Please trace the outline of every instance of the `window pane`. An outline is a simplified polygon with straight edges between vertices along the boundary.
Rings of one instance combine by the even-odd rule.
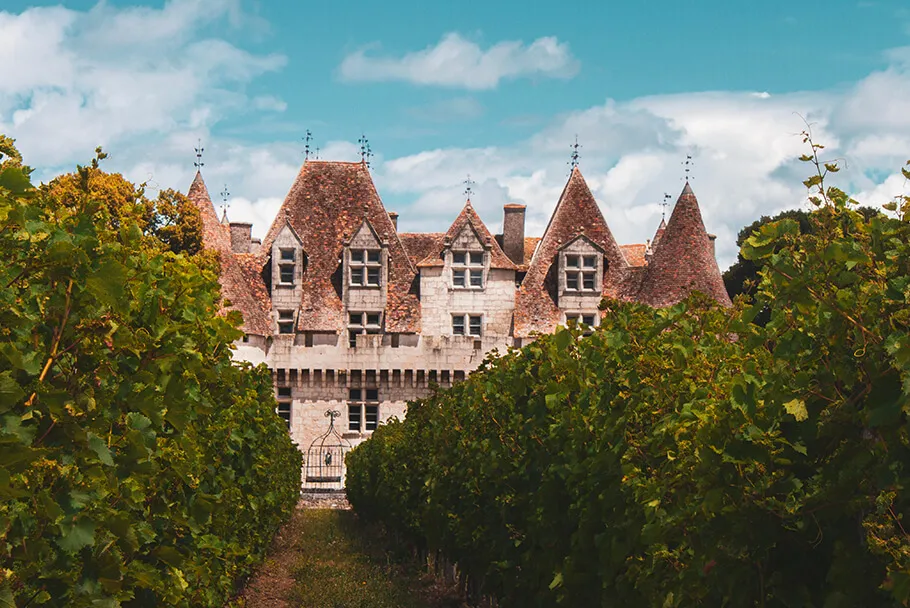
[[[367,253],[367,259],[369,263],[380,263],[380,250],[369,250]]]
[[[349,333],[349,346],[353,348],[356,347],[356,340],[357,336],[360,332],[360,330],[350,330]]]
[[[464,252],[453,252],[453,264],[461,265],[465,265],[466,253]]]
[[[470,255],[470,263],[473,265],[483,265],[483,252],[471,252]]]
[[[361,389],[357,388],[350,388],[349,391],[349,401],[361,401]]]
[[[592,273],[583,273],[583,284],[585,290],[595,290],[595,275]]]
[[[290,334],[294,333],[294,326],[293,322],[280,322],[278,325],[280,334]]]
[[[566,315],[566,324],[569,325],[574,324],[578,322],[579,316],[577,315]]]
[[[469,330],[470,328],[470,335],[477,336],[481,336],[482,317],[478,316],[471,316]]]
[[[287,284],[292,284],[294,280],[294,265],[290,265],[282,264],[280,267],[280,282]]]
[[[459,316],[453,316],[453,335],[464,335],[464,329],[465,331],[464,322],[464,316],[457,315]]]
[[[466,270],[454,270],[453,273],[453,285],[456,286],[464,287],[466,283],[465,282],[465,278]]]
[[[577,290],[578,288],[578,273],[566,273],[566,289]]]
[[[378,389],[366,389],[366,394],[365,401],[378,401]]]
[[[291,403],[286,401],[280,401],[277,405],[277,413],[281,418],[285,420],[288,428],[290,429],[291,411]]]
[[[362,325],[362,313],[356,312],[358,313],[349,313],[349,325]]]
[[[351,250],[350,254],[352,263],[358,263],[362,264],[364,261],[364,250]]]
[[[280,310],[279,313],[279,319],[286,320],[292,320],[293,318],[293,310]]]
[[[291,393],[292,387],[278,387],[277,392],[279,397],[290,397]]]
[[[579,268],[579,256],[575,255],[567,255],[566,258],[566,263],[567,267],[575,268]]]
[[[470,280],[471,286],[476,287],[482,287],[483,283],[483,275],[482,270],[471,270],[470,273]]]
[[[280,251],[280,259],[283,261],[295,261],[295,250],[293,249],[282,248]]]
[[[583,260],[584,268],[596,268],[596,257],[592,256],[586,256]]]
[[[374,405],[365,405],[365,431],[372,431],[376,429],[378,424],[378,406]]]
[[[378,326],[380,323],[380,313],[367,313],[367,318],[366,325]]]
[[[356,285],[363,285],[364,279],[364,269],[361,267],[355,267],[351,269],[351,284]]]
[[[358,404],[352,404],[348,406],[349,431],[360,431],[361,427],[361,406]]]
[[[586,323],[585,324],[593,327],[595,324],[595,316],[593,315],[583,315],[583,323]]]
[[[380,279],[380,268],[372,268],[368,268],[368,279],[367,284],[372,285],[379,285]]]

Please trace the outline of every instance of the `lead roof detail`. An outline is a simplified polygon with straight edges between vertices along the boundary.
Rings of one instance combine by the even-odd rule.
[[[299,331],[340,332],[345,325],[342,297],[342,264],[344,243],[352,238],[365,219],[388,250],[387,304],[385,311],[385,329],[391,333],[415,333],[420,331],[420,310],[417,294],[416,271],[379,196],[366,165],[362,162],[345,162],[306,160],[262,243],[262,255],[269,255],[273,241],[287,222],[300,238],[307,265],[302,282],[300,312],[298,326]]]

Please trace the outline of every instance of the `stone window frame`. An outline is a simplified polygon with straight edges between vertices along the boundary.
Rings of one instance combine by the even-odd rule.
[[[378,388],[366,387],[350,387],[348,391],[347,407],[348,421],[347,432],[370,433],[379,426],[379,413],[380,404]]]
[[[600,314],[596,311],[569,311],[564,314],[564,325],[568,326],[573,321],[584,326],[584,334],[587,335],[592,334],[594,329],[598,327],[600,323]],[[586,322],[589,318],[592,322],[590,323]]]
[[[379,335],[383,333],[383,311],[349,311],[347,317],[348,346],[351,348],[356,348],[356,336],[366,334]],[[360,316],[360,320],[355,322],[354,319],[355,315]],[[376,323],[372,322],[375,316]]]
[[[381,288],[383,284],[384,257],[382,247],[368,248],[355,248],[347,247],[346,252],[348,269],[347,270],[348,286],[356,288]],[[359,271],[360,282],[355,282],[355,271]],[[376,282],[369,282],[374,277]]]
[[[295,334],[296,322],[296,309],[278,309],[276,312],[277,333],[281,335],[291,335]]]
[[[450,250],[449,259],[452,275],[451,289],[460,290],[485,290],[487,279],[487,268],[489,257],[485,250],[467,249]],[[475,256],[479,256],[479,261],[475,261]],[[475,283],[476,277],[479,284]]]
[[[599,278],[602,274],[600,271],[603,255],[595,253],[585,253],[561,252],[562,267],[565,283],[564,291],[579,293],[596,293],[600,288],[600,282]],[[569,282],[574,282],[575,286],[571,287]]]
[[[474,338],[482,338],[484,333],[484,315],[477,313],[452,313],[452,336],[466,336]],[[478,333],[473,333],[476,326]]]
[[[294,287],[295,283],[297,256],[297,248],[291,247],[279,247],[278,274],[279,280],[278,284],[283,287]],[[290,280],[285,280],[286,273],[290,273]],[[290,253],[290,257],[286,256]]]
[[[277,415],[285,421],[289,430],[291,429],[292,407],[292,387],[288,386],[278,386],[276,392],[276,399],[277,405],[275,410]]]

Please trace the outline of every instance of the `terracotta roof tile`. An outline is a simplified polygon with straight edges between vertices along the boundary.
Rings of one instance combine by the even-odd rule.
[[[524,262],[520,269],[520,270],[527,271],[531,260],[538,245],[541,240],[541,237],[525,237],[524,242]]]
[[[656,248],[649,262],[638,300],[655,307],[663,307],[673,305],[686,297],[693,291],[699,291],[712,297],[724,305],[730,305],[731,301],[726,291],[700,211],[698,203],[690,185],[686,183]]]
[[[287,221],[300,238],[309,262],[302,281],[301,312],[297,327],[304,331],[341,331],[344,326],[340,273],[344,242],[353,236],[366,219],[381,240],[387,244],[390,264],[385,315],[386,330],[391,333],[411,333],[420,331],[420,310],[417,294],[416,271],[379,196],[366,165],[362,162],[307,161],[303,165],[262,244],[262,251],[268,253],[274,240]]]
[[[655,249],[657,245],[660,241],[666,229],[667,225],[664,219],[662,218],[657,230],[651,242],[652,254]]]
[[[619,297],[624,294],[623,283],[627,276],[628,265],[579,169],[575,167],[572,172],[546,229],[529,265],[528,271],[516,296],[514,332],[515,337],[527,337],[534,333],[551,333],[561,319],[556,300],[556,288],[554,274],[550,271],[559,249],[579,235],[583,235],[603,250],[606,267],[603,283],[604,295]]]
[[[639,267],[647,265],[645,255],[647,248],[647,244],[628,244],[619,246],[628,264],[633,267]]]
[[[444,265],[443,254],[448,242],[452,241],[458,236],[465,225],[471,226],[482,244],[490,247],[490,268],[497,269],[517,270],[518,268],[505,254],[497,241],[489,231],[468,200],[459,215],[442,238],[438,240],[427,256],[417,264],[418,268]]]
[[[200,210],[203,224],[203,247],[217,252],[221,268],[219,279],[225,301],[230,303],[224,308],[238,310],[243,318],[242,329],[248,334],[267,335],[272,333],[268,311],[270,307],[265,307],[260,294],[265,291],[265,285],[256,286],[256,281],[263,283],[258,274],[251,275],[232,252],[229,228],[220,222],[200,172],[197,172],[188,192],[188,198],[195,203]],[[267,291],[264,299],[268,301]]]
[[[445,233],[399,233],[399,237],[406,251],[411,262],[415,265],[429,255],[436,245],[437,241],[441,240],[445,235]]]

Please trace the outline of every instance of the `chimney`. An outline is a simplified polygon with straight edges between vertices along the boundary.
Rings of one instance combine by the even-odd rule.
[[[261,239],[257,238],[251,239],[251,244],[249,253],[258,253],[261,247]]]
[[[251,248],[251,232],[252,224],[239,222],[230,222],[231,248],[234,253],[249,253]]]
[[[708,236],[710,243],[712,255],[716,260],[716,248],[715,243],[717,236],[717,235],[708,233],[710,234],[706,235]]]
[[[398,219],[399,215],[398,213],[394,211],[390,211],[388,214],[392,222],[394,228],[397,233],[398,230]]]
[[[503,251],[514,263],[520,265],[524,263],[524,250],[525,216],[526,206],[514,203],[504,205],[503,235],[502,239]]]

